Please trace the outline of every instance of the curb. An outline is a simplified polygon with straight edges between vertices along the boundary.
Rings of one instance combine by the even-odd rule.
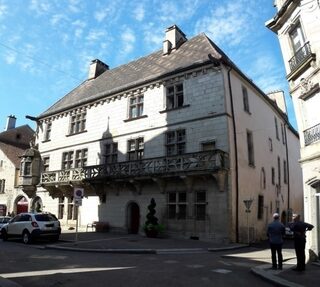
[[[128,254],[155,254],[158,252],[154,249],[95,249],[83,248],[71,247],[67,247],[52,245],[46,245],[45,248],[48,249],[64,250],[69,251],[83,252],[102,253],[109,253]]]
[[[304,287],[303,285],[297,284],[289,281],[282,278],[269,273],[270,272],[265,271],[263,267],[253,267],[255,268],[251,268],[251,272],[255,275],[263,279],[264,280],[272,283],[276,285],[274,286],[293,287]]]
[[[239,245],[226,247],[212,248],[182,248],[160,249],[135,249],[117,248],[99,249],[89,248],[69,247],[54,245],[47,245],[43,248],[50,249],[62,250],[80,252],[104,253],[132,254],[176,254],[178,253],[182,254],[202,253],[211,252],[215,252],[233,250],[244,248],[249,246],[247,245]]]

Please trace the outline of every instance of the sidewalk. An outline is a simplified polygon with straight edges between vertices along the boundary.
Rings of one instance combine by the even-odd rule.
[[[45,248],[61,249],[73,251],[98,252],[111,253],[151,253],[155,254],[174,253],[206,252],[233,249],[242,248],[248,246],[243,244],[230,244],[226,245],[220,244],[215,244],[198,240],[187,239],[163,238],[148,238],[143,235],[132,234],[114,233],[110,232],[106,233],[92,232],[80,232],[76,235],[75,231],[61,233],[59,242],[56,244],[49,244]]]

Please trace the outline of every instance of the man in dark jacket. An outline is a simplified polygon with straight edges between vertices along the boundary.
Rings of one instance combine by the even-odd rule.
[[[294,244],[297,260],[297,264],[296,268],[292,269],[295,271],[304,271],[305,269],[305,255],[306,235],[306,231],[311,230],[312,230],[314,226],[308,223],[301,221],[300,216],[299,214],[293,214],[293,223],[290,224],[290,229],[293,231],[294,235]]]
[[[281,270],[282,268],[283,257],[282,254],[283,236],[285,235],[285,227],[279,220],[279,215],[280,214],[277,213],[273,214],[273,222],[268,225],[267,234],[269,241],[271,250],[272,262],[272,269],[277,269]],[[278,267],[277,264],[277,255],[278,257]]]

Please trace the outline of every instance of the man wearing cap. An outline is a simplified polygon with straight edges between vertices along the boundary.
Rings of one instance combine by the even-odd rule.
[[[306,231],[311,230],[312,230],[314,226],[308,223],[301,221],[300,216],[299,214],[293,214],[293,221],[294,222],[289,225],[294,234],[294,244],[297,260],[297,264],[296,268],[292,269],[295,271],[304,271],[305,269],[305,255],[306,235]]]
[[[273,222],[272,222],[268,225],[267,234],[269,241],[271,250],[272,262],[272,269],[276,270],[277,269],[282,270],[282,266],[283,258],[282,253],[283,237],[285,234],[285,227],[279,220],[279,214],[274,212],[273,217]],[[277,256],[278,258],[278,266],[277,263]]]

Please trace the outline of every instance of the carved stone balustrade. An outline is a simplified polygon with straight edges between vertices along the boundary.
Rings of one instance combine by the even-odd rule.
[[[128,161],[109,164],[98,165],[72,169],[44,172],[41,176],[41,182],[42,186],[71,184],[81,182],[92,182],[98,180],[107,180],[109,181],[117,179],[127,180],[146,177],[154,178],[155,177],[172,176],[191,175],[212,174],[222,170],[229,170],[229,161],[228,154],[220,150],[214,150],[212,151],[189,153],[175,156],[151,158],[133,161]]]

